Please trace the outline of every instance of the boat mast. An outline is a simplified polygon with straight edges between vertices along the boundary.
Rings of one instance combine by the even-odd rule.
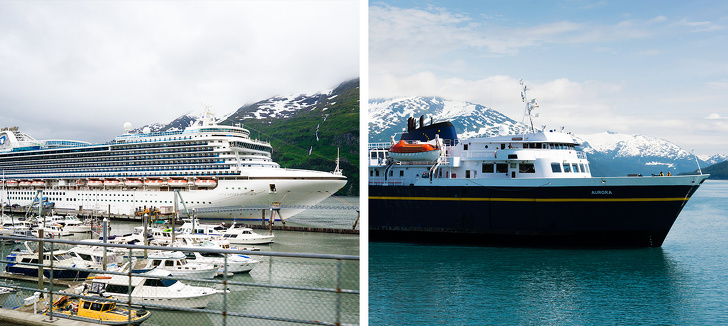
[[[530,125],[532,134],[536,131],[533,125],[533,119],[532,110],[540,106],[536,103],[536,99],[532,99],[528,100],[527,93],[528,88],[524,84],[523,80],[520,80],[520,84],[522,87],[521,98],[522,96],[522,101],[526,104],[525,107],[522,123],[526,123],[526,118],[528,118]]]

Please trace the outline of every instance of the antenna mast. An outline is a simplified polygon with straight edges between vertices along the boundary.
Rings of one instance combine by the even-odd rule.
[[[535,132],[535,129],[533,125],[533,119],[532,110],[540,106],[536,103],[536,99],[528,99],[527,94],[528,89],[521,78],[520,83],[521,87],[522,85],[522,90],[521,94],[522,100],[525,104],[524,116],[522,122],[522,123],[526,123],[526,118],[528,118],[531,128],[531,132]]]

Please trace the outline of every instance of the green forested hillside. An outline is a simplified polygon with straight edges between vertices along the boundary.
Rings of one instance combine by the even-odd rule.
[[[335,195],[355,196],[359,194],[359,79],[340,84],[334,91],[331,97],[321,96],[316,104],[298,111],[289,118],[244,119],[245,113],[255,110],[258,103],[242,108],[223,122],[225,124],[240,123],[251,132],[251,137],[269,141],[273,148],[273,160],[283,167],[290,168],[310,169],[322,171],[334,171],[338,148],[340,152],[340,167],[348,180],[347,185]],[[318,125],[318,142],[316,137]]]
[[[710,179],[728,179],[728,161],[724,161],[702,169],[703,174],[711,174]]]

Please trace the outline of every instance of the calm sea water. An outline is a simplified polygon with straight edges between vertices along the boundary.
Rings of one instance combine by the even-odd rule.
[[[601,324],[728,325],[728,181],[707,181],[687,204],[661,248],[623,249],[544,249],[443,246],[385,243],[369,243],[369,325],[450,325],[525,324],[576,325]]]

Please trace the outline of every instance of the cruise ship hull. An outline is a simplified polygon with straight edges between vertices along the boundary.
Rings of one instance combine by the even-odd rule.
[[[198,218],[208,220],[260,220],[264,217],[262,211],[266,210],[266,219],[270,218],[269,208],[276,204],[282,207],[275,217],[276,220],[290,217],[304,210],[307,206],[315,205],[332,195],[347,183],[345,177],[323,172],[290,170],[278,169],[279,174],[265,176],[218,180],[217,187],[208,189],[179,189],[178,209],[183,217],[187,216],[186,208],[192,213],[193,209]],[[173,207],[175,200],[175,188],[124,188],[74,189],[54,188],[50,185],[43,190],[43,196],[53,202],[56,209],[64,209],[80,211],[86,214],[104,214],[108,213],[133,216],[137,209],[156,207]],[[0,197],[6,198],[10,197],[12,203],[29,206],[37,189],[14,189],[12,190],[0,190]]]
[[[504,182],[480,180],[460,180],[460,184],[451,185],[423,180],[411,185],[369,185],[370,241],[411,241],[484,245],[650,247],[660,247],[681,210],[707,176],[681,176],[672,177],[596,178],[570,179],[511,179]]]

